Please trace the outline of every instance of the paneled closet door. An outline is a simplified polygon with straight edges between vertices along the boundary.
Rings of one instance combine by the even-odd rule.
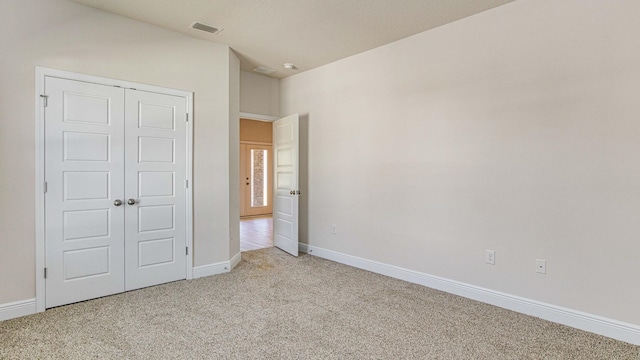
[[[112,294],[124,291],[124,180],[124,91],[119,88],[57,78],[47,77],[45,81],[45,89],[48,96],[48,106],[44,108],[45,128],[45,176],[47,187],[45,206],[45,246],[47,275],[46,282],[46,308]]]
[[[186,191],[187,147],[186,98],[46,76],[45,87],[48,103],[44,109],[45,135],[45,179],[47,186],[45,197],[45,252],[47,276],[45,282],[45,307],[48,308],[186,278]]]
[[[126,207],[125,216],[126,290],[130,290],[186,278],[186,208],[185,199],[186,161],[186,101],[183,97],[126,89],[125,137],[126,149],[125,175]]]

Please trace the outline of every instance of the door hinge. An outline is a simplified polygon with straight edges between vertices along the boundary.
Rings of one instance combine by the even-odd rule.
[[[48,185],[47,182],[44,182],[43,185],[43,193],[47,193],[48,189]]]
[[[189,113],[186,113],[186,120],[188,123],[189,119]]]
[[[184,249],[186,249],[185,255],[189,255],[189,250],[188,246]]]
[[[48,105],[48,95],[43,95],[45,94],[39,96],[44,99],[43,100],[44,107],[47,107]]]
[[[44,271],[44,277],[46,280],[47,276],[47,269],[45,266]]]
[[[188,180],[185,180],[185,188],[189,188],[189,184]]]

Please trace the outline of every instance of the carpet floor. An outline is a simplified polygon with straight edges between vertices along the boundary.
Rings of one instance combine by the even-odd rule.
[[[364,271],[308,255],[294,258],[274,248],[245,252],[240,263],[231,273],[186,281],[181,281],[60,307],[29,316],[0,322],[0,359],[481,359],[640,359],[639,347],[424,287]]]

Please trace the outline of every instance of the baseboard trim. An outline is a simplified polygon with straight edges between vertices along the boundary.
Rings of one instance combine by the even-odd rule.
[[[225,273],[229,272],[231,268],[230,261],[226,261],[222,262],[199,266],[193,268],[193,279],[209,276]]]
[[[232,257],[230,263],[231,267],[229,268],[233,269],[234,268],[240,263],[241,259],[241,252],[238,252],[237,254]]]
[[[594,333],[636,345],[640,345],[640,326],[542,302],[464,283],[399,267],[301,243],[299,246],[299,250],[308,254],[365,270],[410,282],[489,304],[546,320]]]
[[[35,297],[30,299],[2,304],[0,304],[0,321],[8,320],[14,318],[30,315],[36,313],[36,301]]]

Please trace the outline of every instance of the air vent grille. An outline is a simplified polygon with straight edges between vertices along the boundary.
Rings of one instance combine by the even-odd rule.
[[[268,75],[273,73],[277,71],[273,69],[263,66],[259,66],[251,70],[258,73],[266,74]]]
[[[191,24],[191,28],[215,34],[221,31],[222,30],[199,22],[195,22]]]

